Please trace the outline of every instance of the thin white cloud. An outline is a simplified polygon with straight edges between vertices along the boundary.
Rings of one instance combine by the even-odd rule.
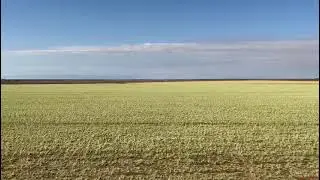
[[[42,50],[15,50],[7,51],[1,55],[3,67],[3,73],[23,76],[34,73],[42,75],[73,74],[83,77],[89,75],[102,77],[115,78],[123,77],[128,78],[246,78],[250,77],[287,78],[309,78],[319,74],[319,40],[301,40],[299,41],[259,41],[212,43],[148,43],[132,45],[127,45],[107,47],[89,47],[79,46],[53,48]]]
[[[42,49],[20,50],[6,50],[7,53],[38,55],[58,53],[101,53],[112,54],[116,53],[149,52],[178,52],[195,53],[199,52],[204,53],[214,53],[235,52],[239,51],[243,52],[266,51],[274,52],[281,51],[303,51],[307,49],[318,49],[319,45],[319,40],[301,40],[299,41],[256,41],[225,43],[148,43],[131,45],[111,46],[107,47],[103,46],[92,47],[76,46]]]

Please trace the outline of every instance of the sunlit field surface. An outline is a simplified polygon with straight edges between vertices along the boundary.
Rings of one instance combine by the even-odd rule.
[[[180,82],[156,83],[65,85],[1,85],[1,125],[2,179],[74,179],[78,178],[91,179],[169,179],[293,179],[297,177],[318,176],[319,138],[318,134],[319,120],[318,82],[287,82],[249,81],[247,82]]]

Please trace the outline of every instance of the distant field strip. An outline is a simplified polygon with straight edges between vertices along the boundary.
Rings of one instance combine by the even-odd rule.
[[[91,179],[202,179],[293,179],[297,177],[318,176],[319,144],[319,94],[319,82],[301,82],[249,81],[247,82],[174,82],[118,84],[103,84],[1,85],[1,125],[2,179],[74,179],[78,178]]]

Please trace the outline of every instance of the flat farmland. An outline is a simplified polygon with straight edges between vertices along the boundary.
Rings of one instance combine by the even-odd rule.
[[[319,144],[319,94],[319,82],[302,83],[298,82],[277,82],[259,81],[225,82],[189,82],[102,84],[1,85],[1,141],[2,179],[162,179],[294,179],[298,177],[318,176]]]

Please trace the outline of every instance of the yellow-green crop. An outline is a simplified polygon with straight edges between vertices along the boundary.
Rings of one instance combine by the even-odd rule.
[[[78,178],[91,179],[115,179],[119,178],[146,179],[273,179],[292,179],[296,177],[316,176],[318,172],[319,148],[319,138],[318,134],[319,118],[318,83],[287,83],[253,82],[188,82],[125,84],[71,85],[1,85],[1,123],[2,179],[9,179],[74,179]]]

